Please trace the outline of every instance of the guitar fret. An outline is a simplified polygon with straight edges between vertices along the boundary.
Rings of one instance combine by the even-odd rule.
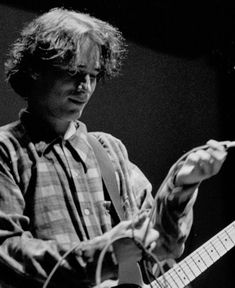
[[[233,243],[233,245],[235,245],[235,243],[227,231],[225,231],[229,239],[230,239],[231,242],[230,243]],[[235,237],[234,238],[235,239]],[[234,231],[233,231],[234,232]],[[234,234],[235,234],[235,233]],[[233,246],[232,247],[233,247]]]
[[[159,282],[161,283],[160,288],[171,288],[174,286],[170,286],[172,285],[168,283],[170,282],[166,281],[163,282],[161,278]]]
[[[175,273],[181,281],[183,283],[183,287],[184,287],[191,282],[190,281],[190,280],[187,275],[182,269],[180,265],[179,263],[177,268],[172,271],[175,272]],[[170,271],[169,272],[170,274]]]
[[[225,252],[224,251],[224,255],[228,250],[226,246],[225,246],[223,241],[222,241],[221,237],[217,236],[218,240],[219,240],[223,247]]]
[[[195,262],[196,262],[198,267],[199,267],[202,272],[206,270],[208,267],[204,261],[199,251],[196,251],[195,254]]]
[[[214,262],[216,262],[220,257],[220,256],[213,246],[212,243],[209,242],[206,246],[205,249],[207,249],[208,254],[209,254]]]
[[[215,252],[218,254],[219,257],[218,257],[218,260],[223,254],[221,255],[218,249],[220,248],[215,246],[216,242],[213,243],[211,240],[210,245],[213,247]],[[218,244],[218,243],[217,244]],[[218,245],[217,245],[218,246]]]
[[[175,284],[175,286],[176,288],[180,288],[180,287],[177,282],[174,278],[174,276],[173,278],[170,272],[168,272],[167,275],[172,279]]]
[[[151,283],[151,287],[158,288],[164,288],[167,286],[163,286],[162,287],[161,282],[159,278],[157,279],[152,282]]]
[[[228,232],[227,234],[226,232],[227,238],[226,235],[223,241],[224,245],[226,246],[227,250],[230,250],[235,244],[229,236]]]
[[[197,258],[199,258],[200,257],[204,264],[207,268],[212,264],[214,263],[210,256],[208,256],[208,252],[203,248],[204,249],[196,250],[195,253],[197,253]],[[200,262],[199,260],[198,262]],[[201,265],[203,265],[202,263]]]
[[[158,278],[158,279],[161,284],[163,284],[163,287],[166,288],[179,288],[174,280],[170,277],[169,276],[168,272],[167,272],[162,276]]]
[[[188,273],[185,272],[185,268],[184,270],[182,266],[181,268],[181,263],[178,263],[178,267],[177,267],[179,275],[180,274],[182,274],[182,278],[184,279],[186,285],[190,283],[191,281]]]
[[[208,252],[204,246],[203,247],[203,251],[204,249],[206,256],[207,254],[207,262],[209,259],[208,266],[210,266],[215,262],[211,256],[209,252],[208,254]]]
[[[224,243],[224,239],[222,238],[223,237],[218,235],[216,238],[214,246],[214,249],[216,245],[217,251],[219,253],[220,257],[222,256],[229,250]]]
[[[196,277],[201,274],[202,271],[200,269],[197,264],[194,260],[192,256],[189,256],[190,262],[189,262],[191,269],[192,271],[193,269],[193,271],[196,276]]]
[[[193,275],[192,279],[191,277],[192,280],[191,281],[195,279],[196,277],[197,276],[191,268],[189,264],[188,265],[188,261],[186,261],[185,260],[186,267],[185,267],[188,271],[189,273],[189,271],[191,272],[186,275],[191,276]],[[188,260],[188,256],[187,259]]]
[[[168,274],[169,272],[169,274],[179,286],[180,288],[182,285],[182,283],[184,288],[185,284],[183,280],[184,279],[181,279],[180,275],[177,273],[177,269],[173,269],[175,270],[169,270]]]
[[[234,234],[233,236],[235,239],[235,232],[234,227],[229,227],[228,229],[224,229],[224,231],[222,231],[212,238],[212,240],[215,239],[215,244],[217,244],[224,247],[219,251],[222,252],[222,250],[225,252],[229,250],[233,247],[235,243],[234,242],[230,235],[231,234],[232,236],[232,232]],[[219,239],[219,243],[218,241]],[[226,251],[224,251],[225,249]]]

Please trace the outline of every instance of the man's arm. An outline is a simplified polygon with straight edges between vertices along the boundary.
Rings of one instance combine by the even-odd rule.
[[[154,251],[159,258],[160,259],[173,258],[177,258],[183,254],[185,242],[190,232],[193,221],[193,206],[196,200],[200,182],[218,173],[226,157],[227,153],[224,148],[219,142],[213,140],[208,142],[209,149],[196,151],[197,152],[191,154],[183,161],[178,164],[169,176],[165,184],[155,197],[155,202],[156,208],[154,218],[155,223],[154,227],[161,233]],[[141,209],[151,209],[151,203],[153,203],[150,186],[146,184],[146,189],[141,188],[141,183],[147,183],[141,171],[139,171],[137,167],[131,165],[132,169],[132,180]]]

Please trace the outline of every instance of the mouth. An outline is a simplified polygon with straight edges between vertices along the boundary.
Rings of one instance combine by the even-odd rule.
[[[87,103],[88,99],[88,96],[83,94],[75,94],[71,96],[67,99],[75,104],[81,104],[79,105]]]

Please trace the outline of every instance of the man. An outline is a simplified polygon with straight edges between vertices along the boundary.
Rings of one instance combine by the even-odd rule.
[[[125,147],[120,140],[106,133],[88,133],[85,125],[78,120],[95,90],[98,81],[118,74],[125,51],[124,41],[120,32],[109,24],[90,16],[66,9],[56,8],[38,17],[24,28],[19,38],[14,44],[6,64],[7,79],[15,91],[27,101],[27,108],[20,112],[20,120],[0,128],[0,260],[10,277],[1,281],[12,287],[21,287],[22,283],[13,277],[34,279],[38,283],[44,282],[57,262],[61,260],[63,255],[76,245],[75,249],[64,259],[51,281],[57,287],[86,287],[94,285],[98,258],[102,249],[116,238],[122,238],[108,251],[103,265],[102,280],[109,279],[117,277],[117,262],[120,264],[131,257],[136,261],[141,261],[142,251],[137,243],[145,240],[143,244],[161,259],[176,258],[181,255],[192,224],[192,208],[195,201],[199,183],[217,173],[220,169],[226,157],[224,147],[214,140],[209,142],[210,149],[200,150],[191,154],[177,166],[166,184],[156,197],[155,204],[151,194],[151,185],[140,170],[130,161]],[[89,134],[102,144],[114,168],[125,219],[119,223],[108,194],[103,184],[101,172],[95,155],[89,141]],[[149,226],[149,210],[156,205],[153,224]]]

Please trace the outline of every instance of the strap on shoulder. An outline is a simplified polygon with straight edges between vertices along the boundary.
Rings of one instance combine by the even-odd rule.
[[[93,136],[89,134],[88,135],[88,140],[93,149],[94,152],[100,167],[101,172],[103,180],[111,200],[114,207],[119,218],[119,220],[125,220],[124,213],[121,203],[121,199],[120,195],[113,165],[106,151],[99,141]]]

